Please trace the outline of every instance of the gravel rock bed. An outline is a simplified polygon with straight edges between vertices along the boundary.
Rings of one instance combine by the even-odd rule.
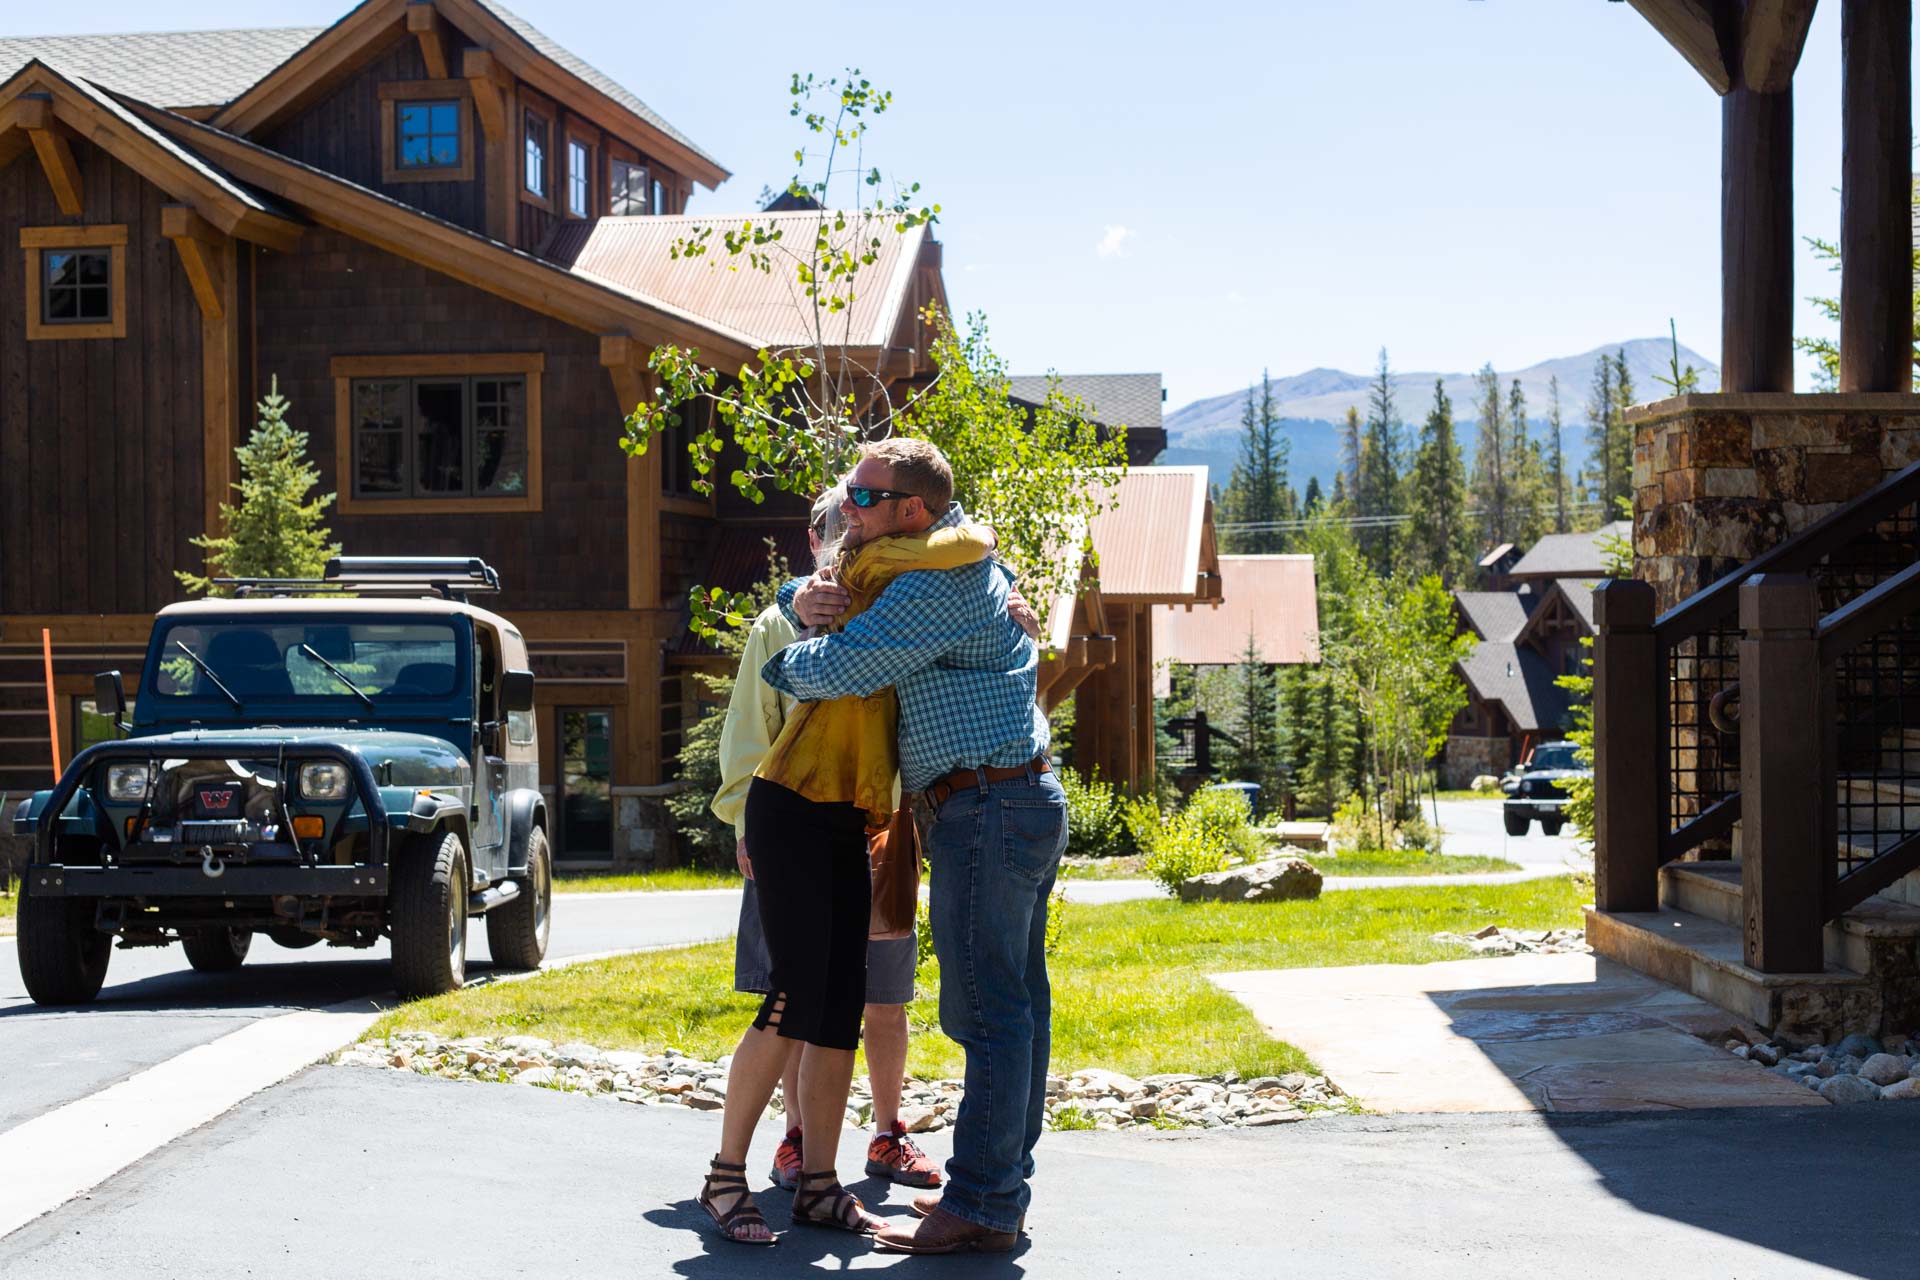
[[[1893,1101],[1920,1099],[1920,1040],[1899,1034],[1882,1039],[1866,1034],[1852,1034],[1831,1045],[1804,1045],[1780,1039],[1751,1042],[1729,1038],[1724,1047],[1735,1055],[1787,1079],[1801,1083],[1830,1102],[1840,1104],[1886,1100]]]
[[[526,1085],[612,1101],[718,1110],[725,1102],[729,1057],[709,1063],[670,1048],[658,1054],[605,1050],[583,1043],[556,1044],[534,1036],[446,1038],[424,1032],[400,1032],[383,1041],[362,1041],[335,1056],[338,1065],[405,1071],[448,1079]],[[1244,1080],[1234,1073],[1211,1077],[1167,1073],[1137,1079],[1093,1067],[1048,1080],[1048,1127],[1058,1129],[1219,1129],[1271,1127],[1329,1114],[1351,1114],[1361,1107],[1324,1077],[1300,1073]],[[936,1132],[952,1124],[962,1091],[962,1081],[908,1079],[902,1095],[900,1118],[912,1133]],[[863,1128],[872,1122],[872,1105],[867,1078],[856,1076],[847,1114],[848,1125]]]
[[[1582,929],[1524,930],[1490,925],[1470,935],[1442,931],[1431,935],[1434,941],[1470,947],[1478,955],[1490,957],[1532,954],[1588,953],[1593,949],[1587,944]]]

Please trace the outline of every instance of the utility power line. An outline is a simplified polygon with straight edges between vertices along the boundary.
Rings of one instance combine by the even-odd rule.
[[[1307,517],[1288,521],[1216,523],[1216,530],[1222,532],[1289,532],[1307,529],[1320,521],[1321,517]],[[1414,517],[1409,514],[1353,516],[1332,521],[1351,529],[1364,529],[1392,527],[1410,522]],[[1604,511],[1609,504],[1596,501],[1567,504],[1568,514]],[[1539,510],[1545,513],[1557,513],[1558,507],[1535,508],[1511,507],[1507,509],[1509,515],[1527,515]],[[1463,511],[1463,516],[1471,518],[1493,514],[1485,509]]]

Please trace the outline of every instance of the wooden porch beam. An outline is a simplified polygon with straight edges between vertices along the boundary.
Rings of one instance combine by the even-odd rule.
[[[1722,98],[1722,389],[1729,392],[1790,392],[1793,388],[1793,309],[1792,146],[1793,110],[1790,70],[1787,85],[1771,93],[1738,82]]]
[[[222,250],[229,240],[191,208],[183,205],[167,205],[162,207],[162,235],[174,243],[204,318],[217,321],[224,316],[224,269]]]
[[[651,447],[645,453],[628,459],[626,477],[626,559],[628,608],[654,609],[662,606],[660,538],[661,493],[660,451]],[[630,414],[647,396],[643,346],[627,335],[614,334],[601,337],[600,357],[613,382],[621,416]]]
[[[1613,912],[1657,911],[1659,903],[1660,838],[1666,823],[1659,770],[1667,766],[1658,709],[1647,691],[1664,689],[1665,672],[1660,669],[1654,632],[1655,600],[1652,585],[1632,578],[1604,582],[1594,593],[1596,636],[1593,661],[1595,812],[1595,891],[1598,910]]]
[[[449,78],[446,35],[432,0],[409,0],[406,13],[406,26],[416,37],[420,47],[428,79],[441,80]]]
[[[1705,0],[1628,0],[1629,4],[1694,67],[1718,94],[1728,94],[1733,82],[1714,8]]]
[[[516,188],[521,169],[514,162],[514,80],[489,50],[468,47],[461,56],[460,74],[468,83],[484,142],[486,161],[485,217],[488,236],[509,246],[517,243],[517,208]]]
[[[24,131],[38,158],[63,215],[76,218],[84,214],[84,195],[81,175],[70,145],[71,133],[55,116],[50,95],[23,95],[12,104],[12,124]]]
[[[1747,0],[1740,22],[1740,56],[1742,83],[1758,92],[1769,93],[1784,91],[1791,85],[1815,8],[1816,0]]]
[[[1909,392],[1913,381],[1911,175],[1911,0],[1842,0],[1841,37],[1842,79],[1842,163],[1840,361],[1839,392]]]
[[[512,89],[512,78],[501,68],[491,52],[483,49],[469,48],[463,52],[460,75],[470,83],[483,131],[490,140],[505,137],[509,123],[503,95]]]

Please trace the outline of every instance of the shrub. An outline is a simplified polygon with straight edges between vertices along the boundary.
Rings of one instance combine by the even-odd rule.
[[[1203,789],[1195,794],[1183,810],[1170,818],[1155,814],[1153,834],[1145,862],[1146,873],[1173,893],[1184,880],[1258,858],[1265,850],[1265,838],[1252,826],[1249,806],[1242,795],[1234,791]]]
[[[1195,876],[1221,870],[1226,866],[1228,855],[1225,849],[1213,842],[1195,825],[1177,820],[1161,831],[1144,863],[1144,869],[1149,877],[1158,882],[1170,893],[1177,892],[1179,885]]]
[[[1343,853],[1406,850],[1439,852],[1442,834],[1417,811],[1396,820],[1390,818],[1383,824],[1379,815],[1357,794],[1353,794],[1335,810],[1329,836],[1331,847]]]
[[[1068,833],[1066,855],[1076,857],[1100,857],[1131,853],[1127,827],[1123,819],[1120,794],[1111,786],[1101,781],[1096,774],[1084,781],[1073,769],[1064,769],[1059,776],[1067,803]]]

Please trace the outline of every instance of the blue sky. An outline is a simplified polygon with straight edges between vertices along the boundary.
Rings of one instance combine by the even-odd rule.
[[[639,5],[598,0],[512,0],[521,14],[631,88],[736,173],[717,193],[699,192],[693,212],[745,209],[765,184],[784,185],[801,135],[786,113],[788,73],[856,65],[898,98],[875,131],[871,158],[892,174],[917,180],[942,204],[947,280],[956,309],[987,313],[1000,351],[1022,372],[1163,370],[1172,407],[1245,384],[1265,366],[1282,375],[1322,364],[1364,372],[1383,343],[1401,370],[1509,368],[1678,325],[1683,342],[1718,359],[1719,100],[1628,5],[1597,0],[1269,0],[1265,3],[974,3],[934,7],[856,2]],[[1832,236],[1839,218],[1839,5],[1827,3],[1818,14],[1796,84],[1796,233]],[[173,6],[101,0],[71,12],[9,5],[5,34],[328,23],[349,0],[187,0]],[[1797,268],[1797,296],[1837,286],[1803,250]],[[1820,319],[1802,303],[1798,332],[1819,331]]]

